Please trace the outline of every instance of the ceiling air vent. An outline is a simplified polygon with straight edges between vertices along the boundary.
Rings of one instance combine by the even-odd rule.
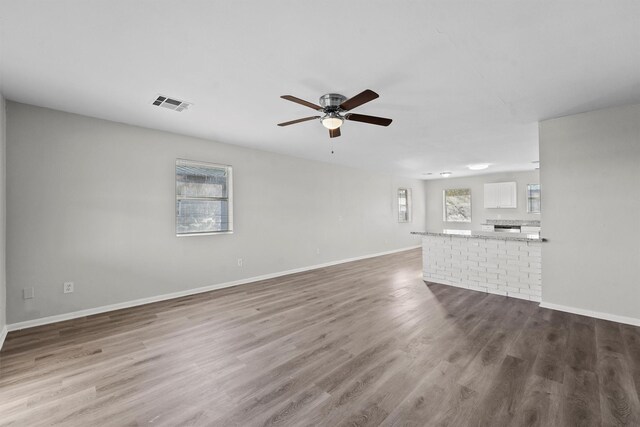
[[[186,102],[174,99],[164,96],[158,96],[156,100],[153,103],[153,105],[166,108],[172,110],[180,112],[188,108],[191,104]]]

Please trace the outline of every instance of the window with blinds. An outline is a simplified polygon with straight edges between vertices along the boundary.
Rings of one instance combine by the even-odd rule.
[[[411,190],[406,188],[399,188],[397,196],[398,198],[398,222],[411,222]]]
[[[181,236],[204,235],[220,233],[229,233],[233,231],[232,176],[232,166],[177,159],[176,164],[176,235]]]
[[[540,184],[527,184],[527,213],[541,213]]]

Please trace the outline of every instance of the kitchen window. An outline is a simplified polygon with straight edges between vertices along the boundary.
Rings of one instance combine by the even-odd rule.
[[[541,213],[540,184],[527,184],[527,213]]]
[[[231,233],[233,229],[232,180],[232,166],[177,159],[176,164],[176,236],[208,235],[222,233]]]
[[[406,188],[399,188],[397,196],[398,196],[398,222],[403,223],[407,222],[411,222],[411,190]]]
[[[443,193],[443,220],[446,222],[471,222],[471,190],[467,188],[468,189],[446,189]]]

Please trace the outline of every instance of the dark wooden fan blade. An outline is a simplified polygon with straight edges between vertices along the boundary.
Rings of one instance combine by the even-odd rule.
[[[392,123],[392,119],[385,118],[373,116],[350,113],[345,115],[345,120],[355,121],[382,126],[387,126]]]
[[[321,107],[317,105],[301,99],[290,95],[282,95],[281,98],[303,105],[318,111],[323,111],[322,107]]]
[[[321,117],[319,116],[310,116],[312,117],[308,117],[291,121],[282,123],[279,123],[278,126],[286,126],[294,124],[311,120],[318,119]]]
[[[341,133],[340,128],[335,128],[337,129],[331,129],[329,130],[330,138],[332,138],[341,136]]]
[[[373,100],[379,97],[379,95],[371,90],[368,89],[355,96],[343,102],[339,107],[343,110],[348,111],[368,102]]]

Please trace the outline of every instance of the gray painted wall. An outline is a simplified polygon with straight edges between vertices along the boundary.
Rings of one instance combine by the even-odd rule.
[[[489,219],[525,219],[540,220],[542,214],[528,214],[526,207],[526,184],[536,184],[540,182],[540,175],[538,170],[523,172],[495,173],[466,177],[440,179],[425,181],[426,223],[427,230],[434,231],[445,229],[456,229],[479,230],[482,223]],[[443,222],[443,190],[453,188],[470,188],[472,201],[472,223]],[[484,183],[512,182],[517,182],[517,209],[484,209]],[[545,189],[541,186],[542,211],[545,212]]]
[[[112,304],[375,253],[419,245],[421,240],[408,232],[424,228],[423,182],[264,152],[10,102],[7,106],[7,274],[8,322],[12,323]],[[230,164],[234,167],[234,234],[175,238],[175,158]],[[396,192],[398,187],[412,187],[414,200],[413,223],[400,224],[397,220]],[[23,287],[35,286],[35,299],[24,301],[21,294]],[[75,293],[62,294],[64,281],[75,281]],[[237,267],[237,257],[245,260],[243,268]]]
[[[543,302],[632,318],[640,320],[640,104],[597,111],[540,122],[540,151],[543,206],[542,229],[549,242],[543,245],[542,264]]]
[[[0,337],[7,323],[6,314],[6,225],[5,221],[6,215],[6,127],[5,102],[4,97],[0,93]],[[0,339],[0,349],[2,345],[2,341]]]

